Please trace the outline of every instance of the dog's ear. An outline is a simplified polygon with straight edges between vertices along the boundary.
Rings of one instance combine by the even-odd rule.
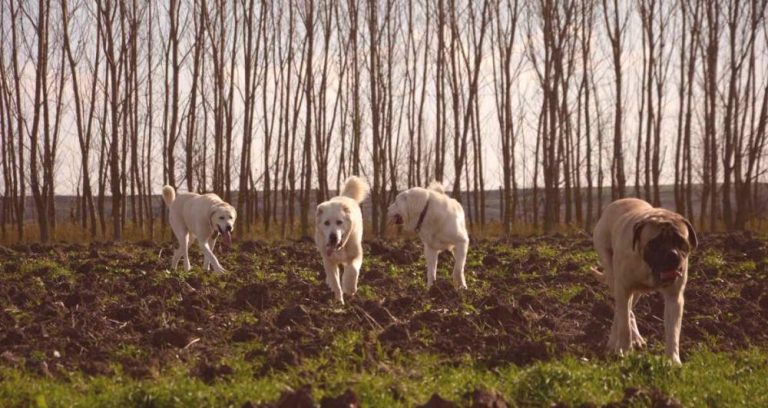
[[[688,230],[688,241],[691,248],[689,249],[693,250],[696,249],[698,245],[698,241],[696,233],[693,226],[692,225],[687,219],[683,218],[684,223],[685,223]]]
[[[348,216],[351,212],[351,208],[350,207],[346,205],[342,205],[341,207],[343,212],[347,214]]]
[[[645,227],[646,221],[644,220],[643,220],[636,222],[633,228],[633,237],[632,246],[633,250],[637,250],[637,245],[641,237],[642,232],[644,225]]]
[[[319,219],[323,212],[322,204],[320,205],[318,205],[316,209],[316,218]]]

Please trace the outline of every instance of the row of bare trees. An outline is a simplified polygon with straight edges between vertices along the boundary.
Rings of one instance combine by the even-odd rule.
[[[375,235],[385,231],[386,207],[398,190],[442,179],[464,205],[474,230],[499,222],[507,234],[519,223],[550,231],[563,224],[589,228],[608,200],[631,195],[676,209],[707,229],[742,229],[764,213],[768,96],[768,35],[765,0],[492,0],[470,1],[446,0],[306,0],[297,2],[254,0],[171,0],[157,3],[134,0],[0,0],[0,157],[2,167],[0,221],[3,237],[23,238],[32,219],[43,242],[52,239],[62,218],[57,194],[76,195],[69,217],[86,236],[120,239],[128,227],[153,238],[165,218],[156,194],[164,183],[189,191],[213,191],[238,207],[240,228],[281,236],[311,231],[312,206],[334,194],[348,175],[363,174],[372,184],[370,217]]]

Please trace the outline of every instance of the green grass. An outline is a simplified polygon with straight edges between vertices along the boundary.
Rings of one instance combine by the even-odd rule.
[[[245,345],[235,354],[224,359],[235,371],[233,377],[208,385],[189,375],[189,367],[180,364],[164,370],[157,379],[135,380],[121,374],[119,369],[112,377],[91,377],[78,373],[69,373],[65,379],[44,378],[21,370],[4,368],[0,370],[0,399],[5,406],[69,407],[132,406],[153,407],[216,406],[239,406],[247,400],[255,404],[276,400],[283,390],[305,384],[313,385],[313,396],[317,402],[324,396],[336,396],[349,387],[360,396],[365,407],[411,406],[425,402],[435,392],[447,399],[465,403],[467,394],[477,388],[493,389],[501,393],[509,402],[541,406],[559,402],[575,405],[583,403],[603,404],[621,399],[626,387],[656,388],[689,406],[766,406],[768,399],[768,354],[757,349],[728,353],[713,353],[703,348],[692,352],[682,367],[673,366],[664,358],[648,352],[634,353],[622,359],[590,360],[568,356],[560,360],[538,363],[525,367],[506,365],[492,369],[475,363],[467,358],[447,362],[433,355],[396,352],[388,355],[377,347],[361,347],[365,342],[360,333],[345,332],[338,335],[327,350],[315,357],[306,359],[300,366],[262,376],[255,375],[263,363],[258,359],[246,362],[240,354],[250,347]]]

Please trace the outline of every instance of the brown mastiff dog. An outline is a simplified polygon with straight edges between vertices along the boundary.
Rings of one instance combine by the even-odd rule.
[[[661,208],[655,208],[643,200],[632,198],[616,200],[606,207],[594,230],[594,245],[604,272],[593,270],[608,286],[615,302],[614,316],[608,343],[608,349],[624,354],[634,346],[643,347],[645,343],[638,330],[636,320],[632,308],[643,292],[659,291],[664,297],[665,354],[676,363],[680,364],[679,341],[684,303],[683,294],[687,279],[688,255],[698,245],[696,234],[690,222],[677,213]]]

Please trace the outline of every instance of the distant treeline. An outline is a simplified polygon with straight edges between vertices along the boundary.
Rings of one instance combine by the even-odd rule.
[[[473,229],[494,222],[507,234],[520,222],[547,233],[562,225],[586,227],[594,223],[602,205],[618,197],[637,196],[688,215],[703,229],[743,229],[764,211],[760,182],[765,182],[768,115],[768,27],[765,20],[767,0],[569,0],[279,1],[171,0],[164,2],[128,0],[0,0],[0,159],[2,167],[0,221],[3,235],[24,239],[26,208],[31,205],[41,241],[54,239],[62,210],[56,192],[76,191],[76,203],[66,211],[88,236],[121,239],[127,224],[151,237],[166,215],[154,194],[166,183],[188,191],[214,191],[237,207],[240,227],[281,234],[310,232],[314,204],[329,197],[350,174],[363,175],[372,185],[369,215],[374,235],[384,231],[386,208],[398,190],[440,179],[464,204]]]

